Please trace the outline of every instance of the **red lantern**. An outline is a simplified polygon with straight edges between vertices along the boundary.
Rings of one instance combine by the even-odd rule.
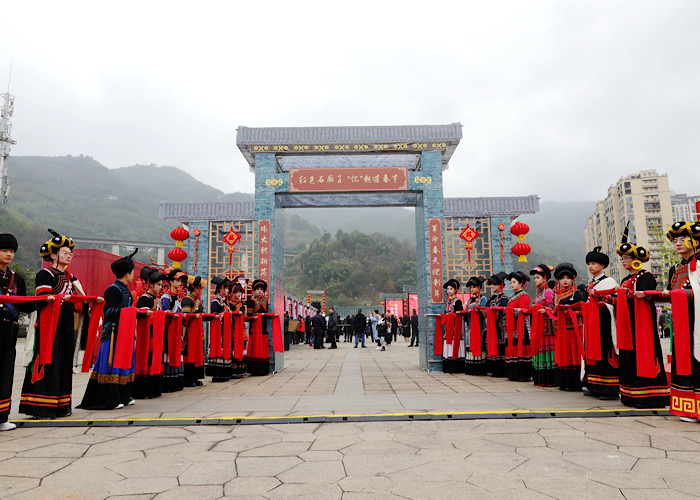
[[[529,231],[530,227],[526,224],[521,222],[517,222],[511,226],[511,233],[517,237],[518,237],[519,241],[523,241],[519,237],[526,235]]]
[[[531,249],[530,245],[522,242],[519,242],[512,247],[512,253],[518,256],[518,262],[527,262],[526,255],[530,253]]]
[[[186,251],[181,248],[177,247],[169,251],[167,255],[168,255],[168,258],[175,262],[180,262],[186,259],[187,255]]]
[[[176,241],[183,241],[188,239],[189,237],[189,232],[183,227],[178,227],[174,229],[173,229],[170,234],[171,238]]]

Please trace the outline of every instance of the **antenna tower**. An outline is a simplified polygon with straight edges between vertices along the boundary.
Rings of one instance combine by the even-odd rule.
[[[11,119],[14,109],[14,96],[9,93],[9,81],[8,83],[8,92],[0,94],[3,101],[3,105],[0,111],[0,196],[5,204],[7,203],[10,190],[7,169],[5,165],[5,160],[9,155],[11,146],[17,143],[11,137]]]

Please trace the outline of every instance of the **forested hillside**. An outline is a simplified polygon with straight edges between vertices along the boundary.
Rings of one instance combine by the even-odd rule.
[[[322,289],[326,291],[328,303],[348,305],[368,303],[377,303],[380,292],[401,292],[404,285],[416,286],[416,261],[415,246],[383,234],[375,233],[370,235],[356,231],[348,234],[339,229],[334,237],[326,233],[295,258],[292,265],[287,265],[286,286],[291,293],[303,297],[307,289]]]

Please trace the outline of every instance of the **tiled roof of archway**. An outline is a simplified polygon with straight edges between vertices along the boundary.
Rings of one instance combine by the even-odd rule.
[[[442,125],[359,126],[323,127],[269,127],[259,128],[240,126],[237,130],[236,143],[251,167],[255,167],[255,153],[273,153],[278,155],[313,154],[391,154],[416,152],[439,149],[443,149],[443,168],[447,167],[448,162],[462,137],[461,123],[453,123]],[[400,148],[384,147],[387,145],[400,145]],[[348,145],[347,149],[332,147]]]

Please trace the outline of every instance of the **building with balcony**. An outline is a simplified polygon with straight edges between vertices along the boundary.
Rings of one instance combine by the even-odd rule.
[[[585,231],[586,250],[590,251],[596,246],[601,246],[603,252],[609,256],[611,261],[607,274],[618,281],[627,274],[621,265],[616,250],[627,222],[630,222],[630,240],[650,250],[650,261],[643,266],[654,274],[660,283],[664,281],[665,270],[661,257],[660,251],[666,228],[674,221],[668,178],[667,174],[659,174],[654,168],[621,178],[614,184],[609,187],[606,198],[597,203],[593,213],[588,219]]]

